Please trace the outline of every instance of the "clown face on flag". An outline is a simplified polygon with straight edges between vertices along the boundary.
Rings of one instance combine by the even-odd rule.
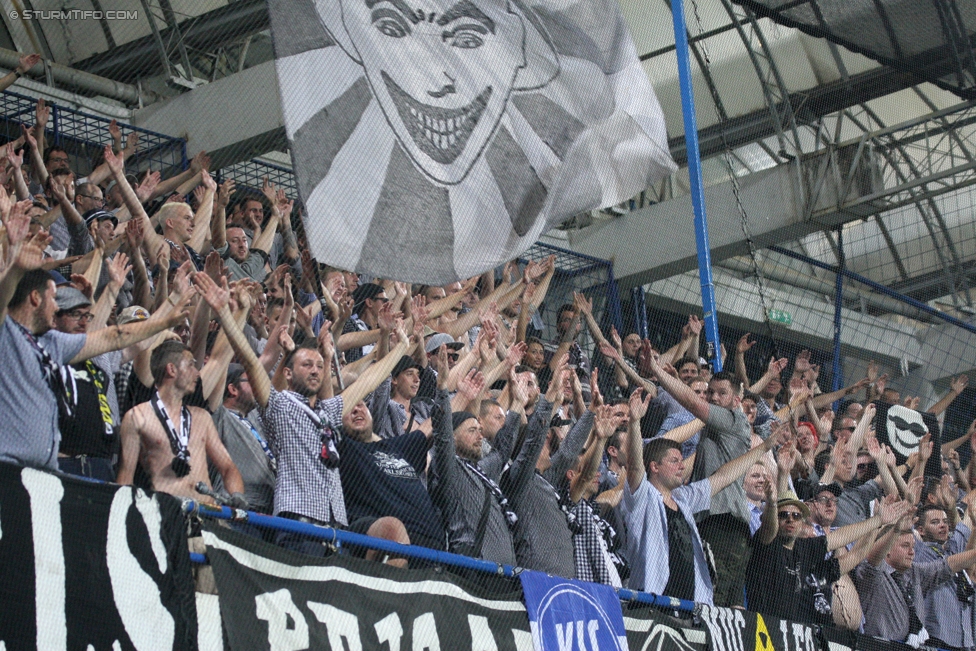
[[[581,212],[622,202],[673,170],[661,110],[637,58],[617,3],[612,0],[552,1],[490,0],[272,0],[270,7],[285,125],[299,187],[306,206],[306,231],[312,253],[320,262],[370,275],[429,284],[441,284],[475,275],[509,260],[528,248],[542,233]]]

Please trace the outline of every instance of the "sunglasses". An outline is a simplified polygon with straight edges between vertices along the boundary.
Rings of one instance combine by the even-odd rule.
[[[835,504],[839,501],[837,497],[821,497],[813,500],[815,502],[824,505],[828,505]]]
[[[803,514],[799,512],[787,512],[783,511],[778,513],[778,518],[781,520],[786,520],[799,521],[804,518]]]
[[[859,471],[864,471],[870,468],[873,464],[869,462],[870,463],[860,463],[856,465],[856,469]]]

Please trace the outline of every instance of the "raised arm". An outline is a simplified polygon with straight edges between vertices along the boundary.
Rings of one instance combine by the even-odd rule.
[[[752,449],[748,452],[730,461],[718,468],[709,478],[711,486],[711,496],[713,497],[729,485],[739,480],[753,464],[760,460],[762,456],[776,445],[785,442],[788,436],[787,431],[784,427],[778,433],[772,434],[760,445]]]
[[[201,176],[203,185],[205,189],[204,195],[194,216],[194,226],[193,231],[186,245],[197,251],[202,251],[207,239],[211,237],[210,223],[212,218],[214,198],[216,191],[216,184],[207,172],[203,171]]]
[[[342,393],[344,415],[351,411],[354,407],[378,386],[392,371],[396,364],[406,351],[409,344],[408,338],[402,328],[398,328],[397,333],[399,340],[390,352],[359,375],[358,379],[346,388]]]
[[[271,390],[271,381],[255,353],[248,343],[243,331],[234,318],[229,307],[230,292],[227,284],[226,277],[222,277],[222,286],[218,286],[206,273],[196,273],[193,278],[194,285],[203,298],[214,312],[235,353],[245,368],[255,399],[262,408],[267,406]]]
[[[146,320],[108,327],[92,332],[87,335],[85,344],[81,351],[71,360],[70,364],[75,364],[107,352],[122,349],[144,340],[166,329],[176,326],[188,317],[188,304],[192,293],[188,293],[175,303],[168,299],[166,305]]]
[[[927,410],[937,416],[944,412],[948,407],[965,389],[968,385],[968,376],[964,375],[960,375],[952,380],[950,384],[950,389],[945,396]]]
[[[650,370],[655,376],[662,387],[680,404],[694,416],[703,421],[707,420],[709,413],[709,403],[694,393],[691,388],[676,378],[665,372],[659,363],[657,355],[652,354],[649,363]]]
[[[622,421],[622,416],[614,416],[612,406],[606,405],[597,408],[593,422],[593,434],[588,447],[583,458],[581,471],[573,479],[570,484],[570,499],[574,504],[581,499],[587,486],[596,478],[606,445],[607,440],[611,437]]]
[[[16,80],[25,75],[36,65],[41,62],[41,54],[32,53],[34,54],[23,55],[19,57],[18,64],[15,69],[0,79],[0,91],[5,90],[14,84]]]
[[[629,400],[630,412],[630,420],[628,428],[627,459],[626,467],[627,475],[627,483],[632,494],[636,491],[647,475],[643,458],[643,443],[640,426],[640,422],[646,413],[651,399],[649,395],[645,397],[643,389],[639,388],[632,393]]]
[[[156,233],[143,206],[136,193],[130,185],[124,174],[124,159],[114,154],[109,146],[105,146],[105,160],[120,190],[125,204],[133,218],[143,221],[143,231],[147,251],[153,252],[158,251],[160,246],[166,243],[163,237]]]
[[[826,542],[829,550],[834,550],[847,545],[870,532],[883,526],[893,525],[915,507],[904,500],[896,501],[885,499],[882,503],[878,513],[871,518],[839,528],[826,534]]]

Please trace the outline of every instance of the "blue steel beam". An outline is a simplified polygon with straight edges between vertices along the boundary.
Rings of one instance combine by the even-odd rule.
[[[694,222],[705,331],[709,357],[716,372],[722,371],[714,284],[712,275],[707,216],[705,210],[704,192],[689,52],[683,0],[674,0],[671,4],[683,113],[683,117],[692,200],[695,217]]]

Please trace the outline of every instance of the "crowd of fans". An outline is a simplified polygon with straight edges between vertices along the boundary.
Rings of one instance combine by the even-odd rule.
[[[444,287],[414,286],[317,265],[293,229],[294,201],[266,182],[260,194],[213,182],[204,153],[174,178],[126,175],[125,162],[139,145],[111,125],[114,143],[87,177],[76,178],[65,150],[43,143],[48,108],[37,106],[37,124],[2,151],[0,203],[4,234],[0,278],[0,406],[1,460],[209,501],[197,488],[201,482],[236,507],[571,577],[722,606],[747,608],[786,619],[839,626],[891,640],[925,641],[947,649],[973,649],[973,464],[962,469],[956,447],[970,443],[974,432],[948,444],[927,433],[911,456],[901,460],[874,433],[876,409],[901,402],[872,364],[868,377],[838,392],[821,393],[809,352],[770,361],[762,378],[749,379],[745,360],[755,342],[747,335],[736,343],[731,370],[711,374],[698,355],[702,321],[691,315],[676,347],[660,353],[634,332],[602,332],[586,296],[546,312],[554,321],[556,338],[544,341],[540,310],[555,272],[554,260],[517,265]],[[329,548],[309,538],[281,532],[273,542],[304,553],[325,555]],[[939,416],[967,385],[963,375],[929,412]],[[942,473],[925,475],[935,448],[942,457]]]

